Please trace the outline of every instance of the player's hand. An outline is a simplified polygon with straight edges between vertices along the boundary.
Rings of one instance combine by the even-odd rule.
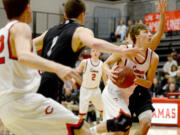
[[[137,63],[134,58],[136,57],[140,57],[141,59],[145,59],[144,55],[143,57],[144,51],[144,49],[140,48],[126,48],[128,49],[124,49],[124,55],[130,60],[134,63],[136,64]]]
[[[72,85],[73,89],[77,89],[77,87],[76,83],[80,85],[81,85],[82,81],[81,77],[75,69],[65,66],[64,65],[63,69],[61,68],[62,69],[58,70],[56,74],[57,74],[59,78],[63,81],[66,87],[67,88],[71,88]]]
[[[165,14],[167,10],[167,1],[165,0],[158,0],[159,2],[160,3],[155,3],[156,8],[157,8],[160,13],[161,14]]]
[[[118,65],[115,66],[114,65],[111,71],[110,69],[109,77],[112,82],[116,82],[116,81],[118,78],[118,73],[122,71],[120,70],[116,71],[118,70],[115,71],[116,68],[118,68]]]

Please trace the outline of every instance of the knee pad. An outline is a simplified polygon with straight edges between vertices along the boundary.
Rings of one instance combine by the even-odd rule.
[[[108,132],[115,132],[120,131],[125,132],[129,130],[132,125],[132,121],[131,117],[127,115],[122,112],[121,112],[120,116],[118,118],[107,120],[107,128]]]

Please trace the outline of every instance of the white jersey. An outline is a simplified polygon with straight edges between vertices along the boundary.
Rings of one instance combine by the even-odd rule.
[[[10,30],[13,25],[19,21],[11,21],[13,22],[9,22],[6,26],[1,29],[0,28],[0,100],[2,99],[1,97],[4,96],[11,94],[21,93],[25,93],[36,92],[39,86],[40,82],[40,75],[39,75],[37,70],[29,68],[19,63],[17,60],[15,48],[12,43],[11,45],[10,36]],[[36,51],[35,46],[32,45],[32,49],[35,54]]]
[[[99,87],[100,81],[101,81],[102,73],[102,65],[103,63],[100,59],[95,65],[94,62],[90,59],[86,59],[85,62],[86,60],[86,65],[83,72],[83,78],[82,87],[91,89]]]
[[[144,61],[143,62],[139,62],[136,58],[134,58],[137,63],[138,64],[135,64],[131,61],[127,59],[126,60],[123,56],[123,59],[122,59],[125,66],[129,67],[129,68],[133,69],[136,75],[141,78],[145,78],[145,75],[148,70],[150,66],[152,57],[152,53],[153,53],[151,49],[148,48],[146,52],[146,56]],[[128,100],[130,96],[133,92],[136,86],[135,84],[131,86],[128,88],[120,88],[118,87],[110,81],[107,83],[109,84],[108,89],[109,93],[113,94],[114,95],[118,95],[126,100],[127,104],[128,102]],[[129,48],[130,48],[134,47],[131,45],[126,46]]]

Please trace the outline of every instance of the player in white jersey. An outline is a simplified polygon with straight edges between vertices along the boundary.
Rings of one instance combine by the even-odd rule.
[[[80,97],[79,112],[79,116],[82,120],[83,118],[83,116],[86,115],[88,111],[89,104],[90,100],[92,103],[98,111],[100,111],[102,115],[103,110],[103,106],[101,94],[101,91],[99,87],[102,76],[102,66],[103,62],[99,59],[100,53],[100,52],[94,49],[91,49],[91,58],[82,60],[77,69],[78,72],[81,73],[83,72],[82,84],[80,90]]]
[[[158,64],[159,58],[157,54],[150,49],[148,47],[151,41],[152,36],[147,27],[148,26],[146,26],[142,24],[138,24],[133,27],[131,33],[131,38],[135,44],[126,46],[122,45],[121,48],[128,47],[133,47],[142,48],[144,51],[144,59],[138,56],[134,58],[135,63],[128,59],[124,57],[120,57],[116,55],[112,55],[105,61],[103,66],[104,72],[106,72],[110,77],[104,90],[102,95],[103,99],[104,107],[104,122],[95,127],[91,128],[91,131],[100,133],[107,132],[115,132],[110,134],[124,134],[121,132],[116,132],[117,131],[121,131],[125,132],[128,131],[131,126],[132,121],[131,120],[131,116],[130,112],[128,108],[129,101],[129,97],[133,92],[133,91],[137,85],[140,85],[144,87],[149,88],[151,85],[156,72],[156,69]],[[111,80],[115,81],[116,73],[119,71],[113,71],[114,68],[119,65],[124,65],[132,69],[136,75],[136,79],[134,80],[134,84],[128,88],[125,89],[117,87]],[[109,67],[114,64],[112,71]],[[147,76],[145,79],[144,76],[147,72]],[[114,117],[114,121],[112,120]]]
[[[16,135],[64,135],[79,134],[83,135],[86,134],[90,135],[89,129],[86,123],[81,120],[71,112],[58,103],[53,100],[36,93],[40,83],[40,76],[38,73],[37,69],[55,73],[64,81],[68,81],[72,78],[77,82],[81,83],[81,78],[78,73],[74,70],[70,68],[42,58],[37,55],[35,49],[35,45],[33,47],[30,27],[27,24],[31,23],[32,19],[31,15],[30,0],[3,0],[3,4],[9,21],[6,26],[0,29],[0,109],[0,116],[5,126]]]

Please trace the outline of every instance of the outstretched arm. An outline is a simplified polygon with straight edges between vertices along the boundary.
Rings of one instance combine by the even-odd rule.
[[[167,3],[166,0],[159,0],[159,6],[157,3],[156,7],[160,13],[160,21],[158,25],[158,29],[154,36],[152,38],[151,43],[149,47],[150,48],[154,51],[155,49],[156,51],[156,49],[159,44],[162,37],[164,33],[165,25],[165,15],[167,7]]]
[[[108,42],[104,40],[99,39],[94,37],[94,35],[92,31],[88,29],[83,27],[78,27],[80,28],[77,28],[73,36],[73,40],[75,41],[77,42],[75,42],[79,49],[83,47],[84,46],[86,46],[90,48],[96,49],[102,52],[111,53],[121,56],[125,56],[129,58],[132,57],[134,57],[141,54],[142,50],[137,48],[131,48],[129,49],[125,48],[121,48],[118,46]],[[77,44],[78,42],[78,46]]]

